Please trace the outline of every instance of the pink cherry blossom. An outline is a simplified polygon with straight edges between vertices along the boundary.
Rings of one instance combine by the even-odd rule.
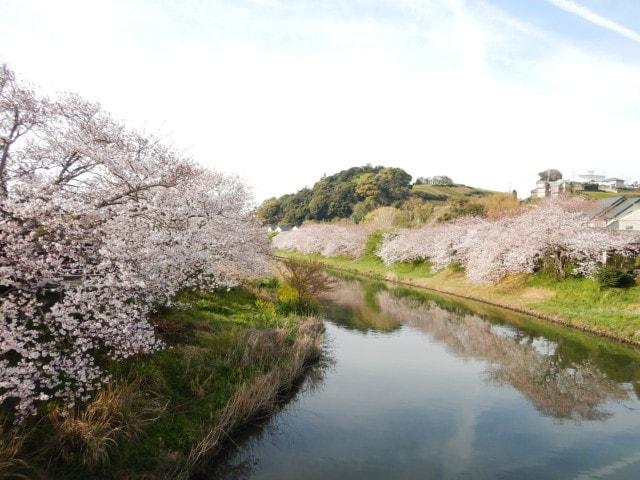
[[[308,223],[295,230],[280,233],[273,238],[273,246],[278,249],[298,251],[309,254],[317,253],[327,257],[344,255],[357,258],[363,254],[367,237],[372,230],[365,225],[334,224],[322,223]]]
[[[470,217],[452,223],[429,226],[414,230],[403,230],[386,237],[378,254],[387,265],[396,262],[421,260],[430,261],[437,271],[455,262],[464,266],[468,277],[473,281],[493,283],[511,274],[532,273],[538,268],[543,257],[551,254],[576,265],[574,273],[591,276],[603,260],[603,253],[619,253],[625,255],[634,255],[639,252],[640,238],[637,234],[589,227],[588,202],[577,199],[560,199],[553,201],[545,201],[533,206],[522,214],[493,221]]]
[[[241,277],[265,271],[268,246],[264,233],[251,216],[252,197],[240,179],[203,169],[154,136],[126,128],[97,105],[70,94],[52,100],[39,96],[31,87],[19,81],[5,65],[0,70],[0,406],[9,405],[20,418],[35,411],[38,402],[57,397],[70,406],[110,379],[100,367],[100,357],[120,358],[152,352],[163,347],[148,319],[156,308],[170,304],[177,291],[186,288],[209,288],[235,284]]]

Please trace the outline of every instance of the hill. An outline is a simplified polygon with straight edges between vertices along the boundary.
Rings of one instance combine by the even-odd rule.
[[[472,199],[482,198],[497,193],[492,191],[476,188],[458,184],[450,185],[434,185],[422,184],[420,185],[413,185],[412,189],[412,193],[416,196],[425,200],[446,202],[447,201],[462,201]]]
[[[353,167],[330,176],[324,176],[314,184],[312,188],[303,188],[297,192],[265,200],[256,211],[256,215],[264,224],[275,225],[301,225],[305,220],[322,221],[330,221],[338,219],[350,219],[357,223],[363,220],[372,212],[383,207],[394,207],[400,210],[424,211],[427,206],[432,214],[435,208],[441,211],[446,205],[448,218],[452,215],[473,214],[481,213],[482,208],[473,202],[477,200],[492,196],[495,192],[463,185],[450,184],[446,185],[421,184],[411,184],[412,176],[402,169],[367,165],[362,167]]]

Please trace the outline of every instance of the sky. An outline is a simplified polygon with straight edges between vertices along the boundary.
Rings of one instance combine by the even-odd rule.
[[[128,125],[158,133],[199,163],[220,171],[239,174],[251,185],[257,202],[311,185],[324,174],[368,163],[402,168],[414,176],[449,175],[455,182],[501,191],[517,190],[520,197],[527,197],[541,169],[558,168],[568,179],[589,170],[630,180],[640,180],[640,3],[636,0],[292,0],[166,1],[0,0],[0,60],[47,92],[73,91],[101,104]]]

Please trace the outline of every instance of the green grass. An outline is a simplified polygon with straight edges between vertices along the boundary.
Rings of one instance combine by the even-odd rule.
[[[529,278],[527,285],[531,287],[548,289],[554,292],[553,296],[541,302],[533,303],[532,307],[543,312],[560,316],[567,319],[587,323],[605,331],[614,332],[628,338],[638,338],[640,333],[640,288],[636,287],[625,289],[602,289],[595,280],[584,278],[573,278],[558,280],[539,274]]]
[[[419,195],[419,196],[436,201],[452,201],[478,198],[486,196],[497,192],[471,187],[464,185],[453,185],[449,186],[443,185],[414,185],[411,190]]]
[[[56,444],[46,444],[29,462],[35,473],[46,477],[75,479],[94,478],[160,478],[175,461],[188,455],[191,447],[201,439],[209,426],[240,386],[275,367],[281,359],[272,355],[247,364],[239,360],[246,350],[247,334],[252,331],[280,327],[286,330],[285,342],[291,345],[296,337],[298,318],[279,314],[268,298],[273,296],[273,287],[252,290],[267,296],[259,301],[255,293],[245,288],[226,289],[210,292],[190,292],[181,294],[177,300],[185,306],[162,311],[154,321],[169,347],[152,355],[137,357],[124,361],[113,361],[107,367],[115,383],[135,378],[141,379],[141,388],[166,402],[167,408],[164,414],[146,426],[142,434],[132,439],[120,438],[110,451],[108,464],[91,468],[82,466],[81,462],[74,458],[61,461],[56,455]],[[36,450],[42,447],[42,438],[55,438],[53,428],[44,421],[35,426],[36,431],[27,447]]]
[[[336,267],[350,270],[360,273],[383,276],[387,274],[392,273],[396,275],[398,279],[406,279],[429,278],[434,275],[429,264],[424,262],[402,262],[387,266],[380,260],[376,258],[370,258],[364,257],[357,259],[345,256],[331,257],[324,257],[319,254],[310,254],[310,255],[287,251],[277,251],[276,254],[282,256],[291,258],[308,259],[320,261],[330,267]]]
[[[378,231],[371,234],[366,241],[364,255],[356,259],[347,256],[325,257],[319,254],[313,254],[309,255],[291,251],[277,251],[276,254],[292,258],[309,259],[320,261],[326,265],[346,269],[350,269],[362,273],[373,275],[384,276],[389,273],[393,273],[400,279],[428,278],[434,275],[430,265],[425,262],[400,262],[387,267],[378,256],[375,255],[382,242],[384,232]]]
[[[590,191],[580,191],[576,193],[583,196],[591,200],[599,200],[609,198],[622,196],[627,197],[640,197],[640,192],[637,190],[621,190],[620,192]]]

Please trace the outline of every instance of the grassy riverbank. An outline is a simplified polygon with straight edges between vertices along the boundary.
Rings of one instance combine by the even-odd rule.
[[[110,363],[107,368],[114,378],[110,385],[67,417],[51,406],[19,431],[5,425],[0,434],[0,478],[11,472],[31,478],[100,479],[145,478],[185,478],[202,461],[218,452],[229,439],[229,435],[252,419],[275,411],[280,401],[302,375],[306,366],[319,357],[321,349],[322,323],[314,318],[278,313],[273,287],[257,286],[216,291],[183,293],[178,300],[186,306],[161,312],[154,321],[159,332],[169,347],[153,355]]]
[[[596,281],[585,278],[573,278],[557,280],[541,274],[510,277],[495,285],[480,284],[469,281],[462,270],[454,266],[438,272],[433,272],[428,264],[420,262],[387,266],[368,250],[362,258],[354,259],[347,257],[326,257],[279,251],[279,255],[300,258],[313,258],[330,267],[387,280],[406,282],[413,285],[491,303],[500,306],[535,315],[574,327],[634,343],[640,344],[640,288],[618,289],[601,289]]]

